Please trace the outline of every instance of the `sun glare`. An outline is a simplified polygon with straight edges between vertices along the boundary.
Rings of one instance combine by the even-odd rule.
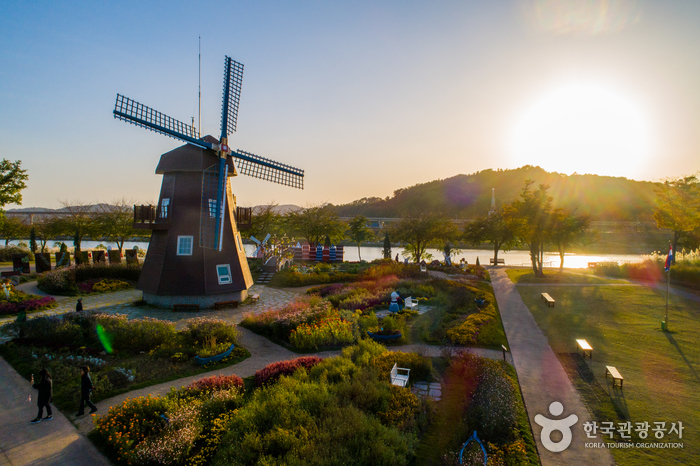
[[[547,170],[568,174],[576,172],[628,177],[633,178],[640,173],[650,154],[649,123],[640,108],[623,94],[605,88],[587,84],[572,84],[560,88],[544,96],[528,108],[515,123],[509,142],[509,152],[513,163],[518,166],[527,165],[538,165]]]

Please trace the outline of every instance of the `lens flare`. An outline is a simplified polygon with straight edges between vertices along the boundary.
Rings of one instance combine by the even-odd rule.
[[[111,354],[113,351],[112,346],[111,337],[102,326],[98,324],[96,328],[97,335],[99,340],[103,346],[106,352]]]

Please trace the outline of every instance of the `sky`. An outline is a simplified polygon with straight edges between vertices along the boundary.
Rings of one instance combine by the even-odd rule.
[[[182,145],[176,140],[114,119],[112,113],[117,92],[189,124],[198,125],[198,39],[201,35],[201,133],[219,135],[224,57],[229,56],[245,65],[236,133],[230,136],[229,145],[306,170],[304,191],[240,175],[231,181],[239,205],[345,203],[365,197],[387,197],[399,188],[487,169],[507,169],[529,164],[564,173],[591,173],[655,181],[700,171],[700,2],[612,0],[375,1],[133,2],[4,1],[0,3],[0,157],[20,161],[30,175],[21,206],[59,207],[61,201],[108,202],[122,198],[141,203],[157,202],[162,177],[154,173],[160,155]]]

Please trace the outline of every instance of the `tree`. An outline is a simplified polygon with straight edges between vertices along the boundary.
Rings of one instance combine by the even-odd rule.
[[[677,247],[681,239],[700,227],[700,182],[696,175],[667,180],[664,184],[655,190],[657,197],[657,207],[654,213],[654,218],[659,228],[666,228],[673,231],[672,245],[674,258],[674,264]]]
[[[36,253],[37,249],[36,235],[36,231],[35,227],[32,226],[30,232],[30,241],[29,246],[32,253]]]
[[[72,236],[74,240],[75,251],[80,251],[80,244],[85,237],[95,233],[99,236],[99,232],[95,232],[95,219],[96,215],[92,205],[77,200],[75,201],[59,201],[63,206],[62,211],[67,214],[58,221],[61,233]]]
[[[352,241],[357,243],[359,260],[362,261],[361,256],[361,243],[374,237],[374,234],[371,229],[367,227],[367,218],[361,215],[358,215],[349,222],[349,239]]]
[[[535,181],[526,180],[519,199],[504,207],[503,214],[506,222],[517,238],[528,246],[532,265],[535,276],[545,276],[542,269],[543,265],[544,245],[548,238],[548,228],[550,224],[552,197],[548,195],[549,186],[540,184],[538,190],[531,191],[530,188]]]
[[[20,205],[22,201],[21,191],[27,187],[25,182],[28,178],[26,170],[22,169],[20,160],[12,162],[4,158],[0,163],[0,211],[8,204],[15,204]]]
[[[481,216],[466,224],[463,233],[463,239],[468,243],[476,247],[483,243],[487,243],[493,246],[494,254],[494,264],[497,264],[498,254],[499,250],[507,251],[517,244],[517,240],[511,229],[503,216],[503,208],[491,214]]]
[[[389,232],[385,232],[385,236],[383,246],[382,254],[384,259],[390,259],[392,254],[391,249],[391,244],[388,233]]]
[[[282,216],[277,213],[276,209],[279,205],[275,202],[271,202],[266,205],[257,206],[253,209],[252,216],[252,225],[250,229],[245,231],[245,237],[249,238],[252,236],[260,240],[262,240],[267,233],[274,235],[280,233],[282,228]]]
[[[556,208],[551,215],[551,221],[549,237],[549,242],[557,247],[560,257],[560,271],[563,271],[565,252],[567,248],[575,244],[584,244],[591,236],[588,230],[590,223],[590,217],[587,215],[578,215],[561,208]]]
[[[36,232],[36,236],[39,241],[40,248],[40,252],[44,253],[48,241],[62,234],[63,230],[63,225],[60,218],[54,216],[50,217],[41,216],[39,221],[35,221],[34,226]]]
[[[324,206],[319,205],[296,210],[288,213],[285,218],[285,224],[293,233],[306,239],[312,245],[317,245],[327,236],[334,241],[339,241],[345,237],[345,232],[348,228],[347,224],[341,221],[331,206],[326,205]]]
[[[21,220],[15,217],[8,217],[3,215],[0,219],[0,238],[5,239],[5,247],[8,247],[10,240],[19,239],[26,236],[28,228]]]
[[[456,236],[456,229],[448,217],[439,212],[414,209],[404,214],[401,220],[392,226],[391,231],[394,240],[406,243],[406,251],[413,258],[416,263],[420,262],[423,258],[431,258],[427,253],[428,247],[439,247],[443,244]]]
[[[98,213],[94,216],[93,221],[89,229],[90,236],[94,238],[102,237],[111,242],[116,243],[121,255],[126,240],[136,237],[140,237],[141,233],[133,227],[133,201],[122,198],[114,201],[109,205],[101,205]]]

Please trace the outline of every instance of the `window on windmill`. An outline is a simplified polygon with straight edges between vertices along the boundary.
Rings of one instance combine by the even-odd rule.
[[[164,219],[168,218],[169,208],[170,199],[168,198],[164,198],[161,202],[161,206],[160,217]]]
[[[243,251],[242,250],[241,239],[239,234],[236,234],[237,243],[239,252]]]
[[[232,281],[230,268],[230,264],[224,264],[222,265],[217,265],[216,267],[218,279],[218,283],[221,285],[226,284],[230,284]]]
[[[193,236],[178,236],[177,251],[177,255],[192,255],[193,241]]]
[[[215,199],[210,199],[212,198],[208,199],[209,203],[209,214],[211,218],[215,218],[217,213],[217,200]]]

